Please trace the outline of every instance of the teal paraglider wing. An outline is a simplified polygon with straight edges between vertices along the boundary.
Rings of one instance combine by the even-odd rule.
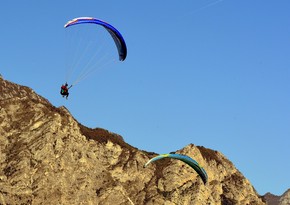
[[[78,17],[80,18],[76,18],[69,21],[63,26],[66,28],[75,25],[79,24],[83,24],[90,23],[100,25],[102,26],[109,32],[113,39],[115,43],[118,50],[119,58],[120,61],[124,61],[126,59],[127,53],[127,49],[125,41],[123,37],[119,31],[114,27],[108,23],[105,22],[101,20],[91,17]]]
[[[164,158],[168,158],[177,159],[182,161],[187,164],[195,170],[201,178],[204,183],[205,184],[206,184],[208,177],[206,172],[203,167],[200,166],[197,161],[194,160],[188,156],[180,154],[173,154],[169,153],[171,154],[162,154],[155,157],[149,160],[144,166],[145,167],[149,165],[149,164],[153,162]]]

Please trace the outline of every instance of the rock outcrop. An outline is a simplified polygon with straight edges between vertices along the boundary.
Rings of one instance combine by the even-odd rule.
[[[121,136],[100,128],[93,129],[83,126],[74,119],[65,107],[57,108],[50,104],[48,100],[36,94],[32,89],[4,80],[0,77],[0,204],[84,204],[119,205],[135,204],[139,205],[146,204],[164,204],[168,205],[179,204],[215,205],[224,204],[244,205],[249,204],[256,205],[265,204],[250,183],[223,154],[217,151],[190,144],[176,152],[191,156],[197,160],[207,171],[209,179],[205,186],[193,169],[178,160],[165,159],[151,165],[144,169],[143,165],[156,154],[140,150],[126,143]]]
[[[290,203],[290,189],[288,189],[285,193],[280,196],[274,195],[270,193],[266,193],[263,197],[264,201],[268,202],[267,203],[267,205],[289,205]]]

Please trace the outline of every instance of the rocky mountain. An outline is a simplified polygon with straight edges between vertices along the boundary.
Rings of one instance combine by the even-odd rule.
[[[177,160],[163,159],[145,168],[142,167],[148,160],[157,154],[140,150],[126,143],[121,136],[101,128],[91,129],[77,122],[65,107],[55,107],[46,99],[38,95],[30,88],[13,83],[0,78],[0,204],[6,205],[11,204],[78,204],[123,205],[157,205],[161,204],[171,205],[178,204],[217,205],[221,204],[226,205],[259,205],[265,203],[255,190],[251,184],[222,153],[203,147],[190,144],[175,152],[188,155],[195,159],[204,167],[208,174],[208,181],[206,186],[192,168]]]
[[[266,193],[263,197],[264,201],[268,202],[267,203],[267,205],[290,205],[290,189],[288,189],[285,193],[280,196],[277,196],[270,193]]]

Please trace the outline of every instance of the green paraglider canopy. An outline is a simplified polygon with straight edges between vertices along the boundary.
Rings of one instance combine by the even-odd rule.
[[[204,183],[205,184],[206,184],[208,177],[206,172],[203,167],[199,165],[197,161],[194,160],[188,156],[180,154],[170,153],[168,154],[162,154],[155,157],[149,160],[144,166],[145,167],[149,165],[150,163],[161,159],[168,158],[177,159],[182,161],[187,164],[195,170],[199,175]]]

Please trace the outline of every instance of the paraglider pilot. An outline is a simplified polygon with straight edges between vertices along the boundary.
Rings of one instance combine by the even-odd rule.
[[[72,84],[69,88],[67,83],[66,82],[65,85],[63,85],[62,84],[60,93],[64,98],[66,95],[66,100],[68,98],[69,94],[68,90],[72,87]]]

